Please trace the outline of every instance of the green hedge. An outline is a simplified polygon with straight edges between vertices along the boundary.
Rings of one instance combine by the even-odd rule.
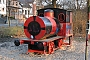
[[[6,37],[17,36],[24,35],[23,27],[20,27],[17,26],[13,27],[0,27],[0,35],[1,39],[2,37]]]

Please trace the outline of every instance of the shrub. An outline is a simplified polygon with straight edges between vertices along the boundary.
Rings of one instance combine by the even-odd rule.
[[[14,27],[0,27],[0,37],[8,37],[15,36],[19,36],[24,35],[23,27],[20,27],[16,26]]]

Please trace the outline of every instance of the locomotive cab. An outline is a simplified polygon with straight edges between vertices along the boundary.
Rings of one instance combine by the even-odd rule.
[[[59,30],[60,29],[58,33],[59,36],[66,36],[70,34],[73,34],[72,27],[73,26],[72,21],[72,13],[73,12],[69,11],[63,9],[55,8],[47,8],[43,9],[37,10],[38,14],[38,16],[43,17],[44,17],[44,10],[50,9],[54,11],[53,17],[54,16],[53,18],[59,26]],[[50,15],[50,14],[49,13],[49,15]]]

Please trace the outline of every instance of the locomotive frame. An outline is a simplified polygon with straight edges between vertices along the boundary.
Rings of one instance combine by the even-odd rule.
[[[59,24],[60,22],[62,26],[61,25],[62,29],[62,30],[58,32],[58,34],[59,35],[48,38],[40,40],[41,39],[25,39],[27,40],[23,39],[19,40],[15,40],[15,42],[14,42],[16,46],[18,46],[22,44],[28,44],[28,49],[27,53],[31,52],[35,52],[43,54],[50,54],[54,53],[54,51],[60,48],[62,48],[63,45],[70,46],[71,46],[72,41],[73,37],[73,34],[72,29],[73,28],[69,28],[68,32],[66,32],[68,24],[70,27],[73,25],[72,22],[72,12],[70,11],[65,10],[57,8],[44,8],[46,9],[42,9],[38,10],[38,16],[44,17],[43,13],[44,15],[44,10],[50,9],[54,11],[55,15],[54,13],[54,17],[58,19],[59,20],[60,20]],[[68,37],[68,42],[64,42],[65,39],[66,41]],[[25,25],[24,28],[25,29],[26,29]],[[34,15],[33,18],[35,17]]]

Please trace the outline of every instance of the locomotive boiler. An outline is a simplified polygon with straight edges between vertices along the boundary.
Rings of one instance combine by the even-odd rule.
[[[27,37],[31,39],[37,39],[38,40],[46,38],[50,36],[58,35],[56,34],[59,32],[60,28],[60,24],[58,20],[54,18],[54,11],[50,9],[48,9],[44,11],[44,17],[37,16],[33,16],[27,19],[24,25],[24,31]]]
[[[15,40],[15,42],[14,42],[16,46],[19,46],[21,44],[28,44],[28,52],[34,52],[46,54],[50,54],[52,53],[57,49],[62,47],[62,45],[71,45],[71,39],[73,35],[72,30],[72,13],[73,12],[69,11],[63,9],[55,8],[47,8],[43,9],[37,10],[37,14],[38,12],[37,16],[33,16],[28,18],[24,24],[24,29],[25,35],[29,38],[26,40],[23,39],[19,40]],[[64,42],[64,40],[68,39],[66,38],[69,38],[69,42]]]

